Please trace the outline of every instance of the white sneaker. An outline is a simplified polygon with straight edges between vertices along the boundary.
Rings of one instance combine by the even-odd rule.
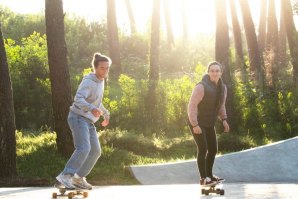
[[[65,175],[61,173],[62,174],[59,174],[56,178],[59,182],[67,188],[69,189],[73,189],[77,188],[72,184],[72,176],[69,174],[65,174]]]
[[[91,184],[87,182],[85,177],[78,177],[80,178],[76,177],[73,177],[72,180],[73,185],[77,187],[77,188],[90,190],[92,189],[92,185]]]
[[[205,187],[212,186],[218,184],[218,182],[214,181],[213,181],[208,177],[204,178],[201,178],[200,181],[201,186]]]

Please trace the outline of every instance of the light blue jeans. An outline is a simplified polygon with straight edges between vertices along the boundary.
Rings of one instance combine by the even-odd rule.
[[[101,154],[101,149],[95,126],[88,119],[81,116],[71,111],[70,110],[68,117],[68,123],[72,133],[75,150],[70,158],[67,163],[62,173],[65,174],[69,174],[74,175],[76,172],[80,177],[84,177],[88,175],[94,166]]]

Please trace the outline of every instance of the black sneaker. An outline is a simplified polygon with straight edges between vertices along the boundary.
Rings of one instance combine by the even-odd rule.
[[[221,178],[215,175],[214,174],[211,178],[212,181],[222,182],[226,180],[223,178]]]
[[[204,178],[201,178],[200,181],[200,185],[203,186],[212,186],[218,184],[218,183],[219,182],[215,181],[212,180],[208,177]]]

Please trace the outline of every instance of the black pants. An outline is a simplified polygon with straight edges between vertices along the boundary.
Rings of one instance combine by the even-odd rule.
[[[203,133],[199,134],[194,134],[193,131],[192,127],[190,127],[193,136],[196,144],[197,146],[197,163],[200,175],[201,178],[210,177],[214,176],[213,175],[212,171],[215,158],[218,148],[217,139],[215,129],[214,127],[201,127]]]

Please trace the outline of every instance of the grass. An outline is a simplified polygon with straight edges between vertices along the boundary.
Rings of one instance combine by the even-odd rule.
[[[190,133],[181,134],[179,137],[168,137],[164,134],[158,136],[154,134],[149,137],[136,133],[118,129],[107,129],[107,130],[99,132],[102,149],[102,155],[91,172],[88,176],[88,180],[95,185],[138,184],[126,167],[133,165],[138,165],[156,163],[170,162],[195,158],[196,152],[196,147]],[[17,166],[18,176],[13,179],[0,181],[0,186],[48,186],[53,184],[55,180],[55,176],[59,174],[63,169],[68,159],[63,157],[58,154],[55,140],[57,135],[53,132],[48,130],[43,130],[40,132],[24,132],[19,131],[16,133],[17,149]],[[218,136],[220,153],[235,151],[256,146],[252,138],[246,136],[224,135],[222,134]]]

